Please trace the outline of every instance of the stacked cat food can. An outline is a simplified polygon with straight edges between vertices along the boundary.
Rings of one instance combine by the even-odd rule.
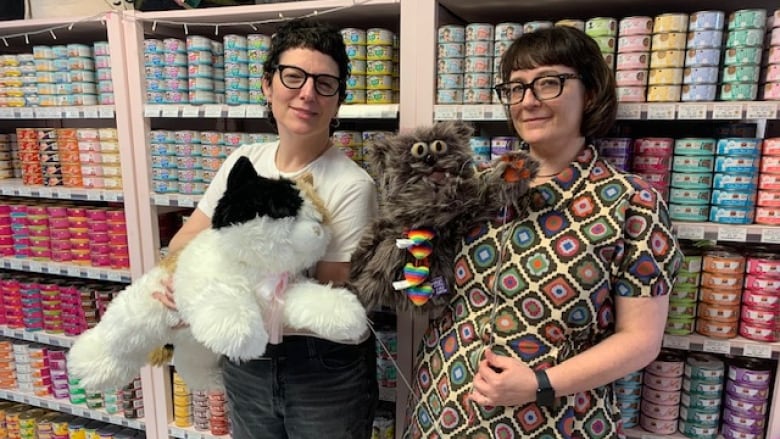
[[[224,43],[213,41],[203,36],[191,35],[186,37],[186,66],[188,70],[188,101],[193,104],[208,104],[222,101],[222,94],[216,94],[216,84],[223,80],[228,75],[234,78],[248,78],[248,63],[237,61],[228,66],[224,63]],[[222,74],[218,73],[221,66]]]
[[[723,101],[748,101],[755,100],[757,96],[764,37],[767,15],[765,9],[742,9],[734,12],[729,15],[727,22],[726,48],[721,75],[721,82],[719,99]]]
[[[465,57],[463,91],[463,104],[486,104],[492,102],[493,55],[494,51],[494,25],[487,23],[469,23],[465,29]]]
[[[728,371],[725,387],[722,433],[723,437],[727,439],[758,438],[763,437],[766,421],[766,415],[768,408],[772,373],[770,363],[766,360],[739,357],[733,359],[729,362]]]
[[[657,359],[645,367],[643,376],[640,424],[645,430],[659,434],[671,434],[677,431],[677,423],[680,405],[681,390],[683,381],[684,365],[682,355],[672,351],[662,350]]]
[[[367,62],[366,58],[367,54],[366,47],[367,38],[366,31],[362,29],[352,28],[343,28],[341,32],[346,48],[351,68],[350,75],[347,80],[347,92],[345,102],[347,104],[365,104],[366,100],[366,84]]]
[[[780,256],[767,252],[755,252],[747,255],[746,268],[746,278],[742,296],[742,305],[740,319],[739,334],[747,339],[769,342],[775,342],[780,340]]]
[[[659,15],[654,18],[651,46],[650,68],[648,80],[647,102],[675,102],[680,100],[682,88],[683,69],[689,16],[683,13],[669,13]]]
[[[774,225],[780,224],[780,183],[780,137],[766,138],[762,143],[762,155],[758,180],[757,205],[755,219],[755,223]]]
[[[68,44],[70,45],[42,46],[33,46],[33,55],[35,59],[36,74],[38,85],[39,106],[56,106],[97,105],[97,90],[95,80],[95,64],[91,47],[83,44]]]
[[[713,188],[709,221],[713,222],[729,224],[749,224],[753,222],[756,198],[756,185],[759,167],[761,146],[761,139],[729,137],[718,139],[716,146],[716,154],[714,168]]]
[[[725,371],[725,364],[719,359],[709,354],[695,353],[690,353],[685,360],[684,373],[679,414],[678,431],[691,438],[712,439],[717,438],[721,411],[721,399],[724,387]]]
[[[148,103],[157,104],[163,104],[184,103],[188,102],[187,63],[186,45],[183,40],[172,38],[163,40],[155,39],[148,39],[144,41],[144,64],[146,80],[146,99]]]
[[[224,93],[226,104],[230,105],[249,104],[249,73],[248,40],[246,36],[234,34],[228,34],[223,37],[223,53],[224,77],[222,82],[216,73],[215,75],[213,89],[216,94]],[[218,51],[214,57],[220,57]]]
[[[681,96],[681,101],[714,101],[717,93],[717,84],[719,72],[719,66],[723,37],[723,30],[725,22],[725,13],[721,11],[699,11],[691,14],[689,18],[686,48],[684,59],[685,68],[683,75],[683,84]]]
[[[366,77],[365,81],[366,95],[366,104],[388,104],[397,101],[397,95],[399,88],[398,72],[396,68],[399,57],[397,36],[394,32],[383,28],[369,28],[366,32]]]
[[[36,66],[33,53],[24,53],[16,55],[0,55],[0,80],[4,86],[3,91],[0,95],[0,106],[16,107],[31,106],[37,106],[39,102],[38,89],[37,85],[39,81],[37,77]],[[41,79],[53,79],[53,74],[49,73],[44,73]]]
[[[457,25],[445,25],[438,28],[437,75],[437,94],[436,103],[441,104],[458,104],[463,103],[463,92],[465,61],[465,27]]]
[[[646,16],[632,16],[621,19],[618,26],[617,51],[615,69],[615,74],[618,100],[622,102],[643,102],[646,98],[648,71],[650,63],[650,48],[653,19]]]
[[[614,385],[617,404],[620,410],[621,419],[623,423],[623,428],[632,428],[637,426],[639,422],[641,404],[642,382],[643,371],[639,370],[631,373],[615,381]]]
[[[111,61],[108,41],[98,41],[93,44],[93,49],[95,60],[95,74],[97,83],[98,101],[99,105],[114,105],[115,101],[113,84],[111,72]]]
[[[665,332],[672,335],[687,335],[693,332],[695,322],[697,301],[702,269],[702,256],[701,251],[693,247],[683,247],[683,261],[674,284],[670,295],[669,310]]]
[[[709,204],[710,199],[714,166],[715,138],[682,138],[674,140],[674,155],[672,159],[672,164],[670,182],[670,217],[676,221],[707,221],[710,209]]]
[[[699,300],[697,308],[696,332],[705,336],[722,339],[729,339],[737,336],[741,297],[745,266],[745,256],[727,247],[714,247],[705,251],[703,258],[703,269],[699,292]]]
[[[262,89],[262,80],[264,72],[264,64],[269,55],[271,40],[270,35],[260,34],[249,34],[247,37],[248,74],[249,104],[258,105],[266,105],[266,99]],[[229,85],[226,77],[225,82],[226,94]]]
[[[635,139],[633,146],[632,171],[638,173],[650,183],[659,193],[666,200],[670,199],[669,185],[670,179],[670,167],[672,160],[674,139],[670,138],[656,137],[644,137]]]
[[[495,39],[493,49],[493,70],[492,87],[503,82],[501,67],[501,60],[504,53],[509,47],[515,39],[522,35],[523,31],[523,27],[520,23],[512,22],[505,22],[495,25]],[[492,102],[499,105],[500,99],[496,93],[492,93]]]
[[[615,55],[617,47],[618,21],[614,18],[610,17],[594,17],[585,21],[585,33],[591,37],[597,44],[607,65],[614,70],[615,62]]]
[[[776,9],[767,22],[768,25],[766,49],[763,58],[764,67],[761,75],[760,84],[759,97],[764,100],[780,100],[780,9]]]

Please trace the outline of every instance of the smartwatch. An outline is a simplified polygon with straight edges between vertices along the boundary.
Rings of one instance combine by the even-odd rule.
[[[537,380],[536,403],[538,406],[551,407],[556,403],[555,392],[546,373],[544,370],[536,370],[535,375]]]

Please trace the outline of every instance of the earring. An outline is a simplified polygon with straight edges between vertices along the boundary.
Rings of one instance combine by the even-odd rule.
[[[335,118],[331,120],[330,124],[331,128],[338,128],[340,125],[340,120],[337,118]]]

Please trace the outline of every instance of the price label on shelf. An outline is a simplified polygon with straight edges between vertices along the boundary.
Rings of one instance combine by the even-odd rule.
[[[246,118],[265,118],[266,116],[264,107],[260,105],[246,105]]]
[[[746,119],[775,119],[777,112],[777,104],[770,102],[752,102],[747,104],[746,113]]]
[[[243,105],[237,105],[233,106],[228,106],[227,116],[230,118],[245,118],[246,116],[246,107]]]
[[[703,346],[703,352],[722,354],[730,354],[731,350],[731,345],[729,341],[711,340],[709,339],[704,341]]]
[[[701,120],[707,118],[707,104],[678,104],[677,109],[677,119],[682,120]]]
[[[663,342],[663,346],[669,348],[686,350],[690,350],[690,341],[688,337],[671,335],[666,334],[668,335],[664,335]]]
[[[717,234],[717,239],[724,241],[745,242],[747,239],[747,228],[741,227],[729,226],[731,227],[719,227]]]
[[[653,104],[648,106],[647,115],[648,120],[670,120],[675,119],[676,109],[676,104]]]
[[[86,118],[91,118],[95,119],[99,117],[99,112],[97,107],[95,106],[86,106],[82,108],[83,117]]]
[[[80,114],[80,110],[76,107],[66,107],[64,111],[63,117],[66,118],[79,118],[81,113]]]
[[[71,409],[71,413],[78,416],[82,416],[82,417],[87,415],[87,410],[81,407],[75,406],[71,406],[70,409]]]
[[[15,113],[13,109],[11,108],[0,108],[0,118],[13,118],[15,117]]]
[[[110,106],[101,106],[99,109],[99,117],[102,118],[114,118],[114,108]]]
[[[204,116],[206,117],[221,118],[222,116],[222,105],[218,105],[208,104],[210,105],[205,105],[203,106],[204,110]]]
[[[772,355],[772,346],[765,344],[757,344],[751,343],[743,346],[743,356],[757,358],[762,358],[771,359]]]
[[[165,105],[162,107],[162,111],[161,113],[162,117],[169,118],[175,118],[179,117],[179,106],[177,105]]]
[[[62,114],[54,108],[40,107],[35,109],[35,117],[38,118],[45,119],[60,118]]]
[[[675,227],[677,234],[678,239],[703,240],[705,235],[705,231],[704,227],[696,225],[676,224]]]
[[[457,106],[451,105],[440,105],[435,108],[434,113],[434,120],[453,120],[457,119]]]
[[[155,118],[160,116],[162,110],[161,106],[157,105],[153,105],[147,104],[144,108],[144,117],[151,118]]]
[[[485,117],[485,110],[483,106],[477,105],[467,105],[462,107],[462,120],[483,120]]]
[[[25,119],[32,119],[35,117],[33,108],[29,108],[21,107],[23,108],[19,108],[19,117]]]
[[[200,107],[191,105],[185,105],[181,107],[182,113],[182,117],[191,118],[195,118],[199,117],[200,109]]]
[[[625,120],[636,120],[641,118],[641,104],[631,103],[619,103],[617,111],[617,118]]]
[[[766,227],[761,230],[761,243],[767,243],[776,244],[780,243],[780,228],[770,227]]]
[[[489,107],[490,114],[489,119],[494,120],[506,121],[508,117],[507,115],[507,111],[503,105],[497,104],[499,105],[493,105]]]
[[[742,119],[742,104],[720,103],[713,103],[713,110],[712,119]]]

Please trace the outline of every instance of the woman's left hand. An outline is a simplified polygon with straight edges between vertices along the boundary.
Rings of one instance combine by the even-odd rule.
[[[519,406],[536,400],[536,378],[532,369],[517,359],[494,354],[491,350],[487,348],[484,358],[479,364],[473,383],[473,389],[469,399],[483,406]]]

